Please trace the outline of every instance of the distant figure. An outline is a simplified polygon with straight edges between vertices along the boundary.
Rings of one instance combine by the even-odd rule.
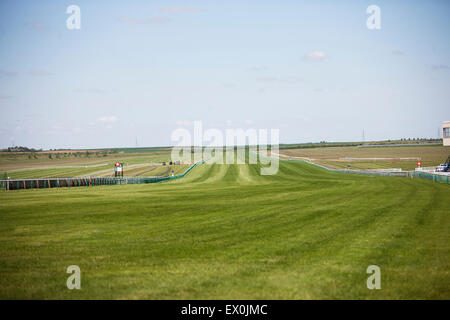
[[[114,167],[115,169],[115,173],[114,171],[115,177],[119,177],[117,176],[123,177],[123,163],[116,162]]]

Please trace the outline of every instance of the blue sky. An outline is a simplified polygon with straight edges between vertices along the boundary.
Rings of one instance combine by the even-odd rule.
[[[136,138],[139,146],[171,145],[171,132],[180,126],[191,130],[193,120],[203,120],[203,128],[279,128],[281,143],[319,141],[360,141],[365,130],[366,140],[391,139],[406,137],[437,137],[442,120],[450,120],[450,25],[448,1],[298,1],[177,1],[173,0],[151,1],[46,1],[2,0],[0,4],[0,147],[19,145],[41,148],[85,148],[135,146]],[[81,30],[66,29],[66,8],[73,3],[81,8]],[[373,3],[381,8],[381,30],[368,30],[366,8]]]

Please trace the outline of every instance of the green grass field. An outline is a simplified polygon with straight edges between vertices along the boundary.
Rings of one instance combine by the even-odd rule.
[[[367,176],[333,173],[301,162],[281,162],[277,176],[259,176],[259,165],[201,165],[194,168],[185,178],[157,184],[90,187],[14,191],[0,193],[0,299],[13,299],[268,299],[450,299],[450,186],[421,179]],[[82,271],[81,290],[67,290],[65,269],[70,265],[78,265]],[[366,286],[366,267],[374,264],[381,267],[381,290],[368,290]]]

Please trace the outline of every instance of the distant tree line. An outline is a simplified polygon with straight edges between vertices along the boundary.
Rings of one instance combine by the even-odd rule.
[[[14,147],[9,147],[5,149],[0,149],[1,152],[38,152],[43,150],[41,149],[37,150],[37,149],[20,146],[16,146]]]
[[[0,149],[0,152],[12,153],[11,156],[15,157],[21,154],[28,157],[28,159],[36,159],[44,157],[50,159],[58,159],[74,157],[77,158],[91,158],[106,157],[109,155],[116,154],[119,152],[116,150],[74,150],[74,151],[67,149],[54,149],[46,150],[30,148],[26,147],[19,146],[17,147],[9,147],[4,149]]]
[[[40,154],[44,154],[50,159],[58,159],[71,157],[80,158],[91,158],[106,157],[109,155],[118,153],[118,152],[114,150],[93,151],[85,150],[87,151],[73,152],[60,152],[46,153],[45,151]],[[35,159],[36,158],[37,158],[35,154],[28,157],[31,159],[33,155]]]

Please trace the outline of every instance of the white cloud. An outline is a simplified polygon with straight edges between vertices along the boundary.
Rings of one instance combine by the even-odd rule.
[[[436,65],[432,65],[431,68],[434,70],[442,70],[449,69],[449,66],[444,64],[440,64]]]
[[[116,116],[102,116],[104,117],[100,117],[97,121],[101,123],[113,123],[117,121],[118,120]]]
[[[188,120],[177,120],[175,121],[176,125],[181,126],[189,126],[193,124],[193,122]]]
[[[405,52],[401,50],[394,50],[393,49],[392,54],[397,55],[405,55]]]
[[[33,70],[27,73],[32,76],[49,76],[53,75],[53,73],[45,71],[46,70]]]
[[[327,54],[322,51],[321,51],[315,50],[317,51],[313,51],[304,56],[304,59],[310,61],[314,62],[318,62],[322,61],[327,58]]]
[[[267,69],[267,67],[265,66],[254,66],[249,68],[248,67],[248,71],[256,72],[260,71],[263,71]]]
[[[172,7],[166,7],[160,8],[160,11],[163,13],[201,13],[201,10],[198,8],[187,6],[174,6]]]
[[[50,28],[46,27],[39,22],[31,22],[29,23],[25,23],[25,26],[29,28],[31,28],[35,30],[40,31],[48,30]]]
[[[259,77],[255,79],[259,82],[268,83],[293,84],[300,83],[301,81],[301,79],[297,77],[290,76],[276,77],[271,76],[268,76],[264,77]]]
[[[134,24],[161,24],[165,23],[169,21],[167,18],[159,17],[155,17],[143,19],[138,19],[127,17],[121,17],[123,18],[118,18],[117,21],[121,23]]]
[[[223,87],[228,88],[234,88],[238,86],[238,84],[237,83],[229,82],[223,82],[222,85]]]
[[[63,124],[59,123],[54,123],[50,128],[50,129],[45,131],[45,134],[50,135],[57,135],[62,133],[66,133],[66,129]]]
[[[301,82],[301,80],[299,78],[295,77],[284,77],[286,78],[282,78],[281,77],[280,82],[288,84],[295,84]]]
[[[115,89],[111,89],[93,88],[89,88],[85,89],[75,89],[74,92],[79,93],[86,93],[101,94],[105,94],[117,92],[117,90]]]
[[[50,127],[54,130],[63,130],[64,128],[65,127],[61,124],[58,123],[53,125]]]
[[[259,82],[273,83],[278,81],[279,79],[277,77],[269,76],[264,76],[262,77],[258,77],[256,80]]]

